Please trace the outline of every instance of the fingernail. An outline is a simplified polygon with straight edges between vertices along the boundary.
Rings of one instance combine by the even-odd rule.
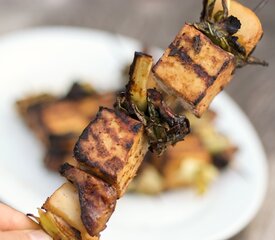
[[[36,231],[32,231],[28,232],[29,235],[31,240],[51,240],[53,239],[44,232],[45,231],[39,230],[34,230]]]

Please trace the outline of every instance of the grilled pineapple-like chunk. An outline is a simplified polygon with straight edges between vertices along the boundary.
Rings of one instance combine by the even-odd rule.
[[[234,0],[230,1],[229,15],[233,15],[239,19],[241,23],[241,27],[235,35],[239,38],[238,40],[241,44],[246,50],[246,54],[249,55],[249,54],[256,46],[263,34],[263,31],[261,23],[259,19],[255,13],[250,9],[244,6],[238,2]],[[217,0],[215,4],[213,16],[217,11],[222,10],[222,5],[221,0]]]
[[[122,112],[101,107],[95,119],[88,125],[79,138],[76,144],[74,151],[75,157],[85,170],[103,179],[116,188],[118,194],[118,198],[123,195],[129,183],[134,176],[148,149],[148,145],[144,130],[142,123],[128,116]]]
[[[159,167],[165,181],[164,185],[166,189],[171,189],[183,186],[190,185],[195,185],[196,175],[201,168],[210,163],[211,157],[207,151],[202,145],[200,139],[196,136],[191,134],[187,136],[183,142],[180,142],[174,146],[169,148],[165,156],[160,160]]]
[[[155,74],[161,87],[166,91],[178,97],[187,108],[191,109],[196,116],[200,117],[207,109],[212,100],[224,87],[231,79],[235,66],[234,56],[230,53],[225,51],[216,45],[207,37],[193,26],[185,24],[172,43],[166,50],[164,54],[153,68]]]
[[[81,232],[86,232],[86,230],[83,224],[82,223],[80,215],[80,206],[78,194],[77,190],[74,186],[74,185],[68,182],[64,184],[59,188],[49,197],[45,203],[44,202],[43,209],[44,209],[51,212],[60,217],[70,225],[76,229]]]
[[[75,232],[79,232],[80,238],[82,240],[96,240],[99,238],[97,236],[91,237],[88,233],[81,220],[81,213],[78,193],[76,188],[70,183],[68,182],[64,184],[51,195],[44,204],[42,208],[46,211],[39,210],[40,220],[40,224],[43,228],[51,236],[55,239],[61,239],[57,237],[60,237],[64,235],[68,237],[61,240],[69,240],[80,239],[78,238],[73,238]]]
[[[151,195],[160,194],[164,189],[164,181],[163,177],[155,166],[151,164],[147,163],[146,164],[142,163],[146,166],[142,166],[142,168],[141,172],[137,174],[137,175],[134,179],[130,184],[128,190],[130,192],[136,192],[146,194],[153,194]]]
[[[61,218],[50,212],[46,212],[40,209],[38,209],[39,217],[39,221],[40,225],[44,230],[46,232],[55,240],[78,240],[79,238],[79,232],[70,226]]]

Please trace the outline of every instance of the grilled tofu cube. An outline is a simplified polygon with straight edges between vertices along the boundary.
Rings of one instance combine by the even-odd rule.
[[[90,98],[84,100],[78,101],[62,100],[50,105],[44,107],[40,112],[40,118],[41,124],[45,129],[45,131],[52,135],[58,135],[70,133],[74,133],[79,134],[87,124],[90,118],[95,115],[98,109],[98,100],[95,98]],[[89,103],[90,107],[89,108],[80,106],[83,104],[88,105]],[[88,113],[80,110],[80,109],[84,108],[88,110]]]
[[[117,195],[115,188],[102,180],[87,173],[67,163],[65,163],[61,168],[60,173],[65,177],[71,182],[73,183],[77,190],[80,204],[81,220],[87,231],[91,236],[97,236],[102,231],[106,228],[106,224],[112,214],[114,210],[116,205]]]
[[[110,93],[100,94],[93,93],[89,86],[82,85],[75,83],[65,97],[58,98],[47,94],[43,94],[27,98],[17,101],[17,107],[19,112],[30,127],[36,134],[43,143],[47,149],[44,159],[45,164],[50,170],[57,171],[62,164],[66,161],[68,156],[72,156],[74,146],[79,136],[85,127],[96,114],[100,105],[111,107],[115,99],[115,93]]]
[[[263,31],[261,23],[259,19],[255,13],[250,9],[244,6],[238,2],[233,0],[230,1],[229,15],[233,15],[239,19],[241,23],[241,27],[239,31],[235,34],[239,39],[238,41],[245,47],[247,55],[249,55],[253,49],[254,49],[261,38],[263,34]],[[215,4],[215,7],[213,12],[213,16],[217,11],[222,10],[222,7],[221,0],[217,0]]]
[[[21,115],[26,124],[33,130],[36,135],[43,143],[47,143],[48,141],[47,136],[44,130],[43,126],[41,126],[40,119],[40,111],[43,106],[46,105],[53,103],[57,101],[57,99],[55,96],[48,94],[42,94],[38,95],[35,95],[27,97],[23,99],[21,99],[16,102],[16,106],[18,111]]]
[[[41,95],[37,95],[29,96],[23,99],[16,101],[16,106],[18,111],[29,126],[32,128],[32,123],[31,125],[30,118],[29,109],[36,106],[40,106],[44,104],[50,103],[56,101],[56,97],[52,95],[48,94],[39,94]]]
[[[96,114],[100,105],[107,106],[107,107],[112,106],[116,94],[110,93],[94,96],[83,96],[82,98],[76,99],[63,98],[57,99],[49,95],[41,95],[24,99],[17,102],[18,109],[32,129],[36,132],[40,139],[48,145],[50,141],[49,136],[59,136],[63,135],[74,134],[77,136],[81,133],[83,129]]]
[[[142,161],[148,149],[148,145],[144,130],[142,123],[128,116],[125,113],[101,107],[95,119],[88,125],[79,138],[74,149],[74,156],[86,171],[103,179],[107,182],[113,185],[116,189],[119,197],[125,192],[130,180],[135,176],[136,172]]]
[[[187,108],[189,108],[196,116],[200,117],[207,109],[212,100],[224,87],[231,79],[235,66],[234,56],[230,53],[225,51],[216,45],[207,37],[193,26],[185,24],[172,43],[166,50],[163,55],[153,68],[155,74],[161,87],[169,93],[173,94],[179,98]]]
[[[91,237],[87,231],[81,220],[81,212],[78,192],[75,186],[68,182],[64,184],[51,195],[43,205],[43,209],[46,210],[43,214],[51,215],[48,217],[54,218],[65,223],[61,225],[63,225],[67,230],[69,226],[79,232],[82,240],[90,240],[94,239],[95,240],[99,237]],[[40,212],[41,219],[40,220],[42,225],[50,225],[43,222],[43,218],[41,216],[44,212]],[[49,230],[45,229],[53,238],[53,234],[51,234],[50,230],[57,227],[53,226]],[[56,225],[53,222],[52,225]],[[71,240],[74,238],[68,238]]]

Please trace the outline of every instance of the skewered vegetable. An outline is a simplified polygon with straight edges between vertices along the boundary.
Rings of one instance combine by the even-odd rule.
[[[220,0],[216,2],[215,0],[205,0],[204,6],[201,16],[201,21],[193,24],[185,24],[174,40],[154,67],[153,70],[158,79],[159,85],[167,92],[179,98],[185,107],[191,110],[196,116],[200,117],[208,108],[214,97],[230,82],[233,73],[236,67],[241,67],[247,64],[260,64],[265,66],[268,64],[250,55],[261,37],[263,32],[259,19],[251,10],[234,1]]]

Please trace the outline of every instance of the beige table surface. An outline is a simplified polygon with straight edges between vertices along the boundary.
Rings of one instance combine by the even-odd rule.
[[[0,36],[9,32],[28,27],[50,25],[69,25],[89,27],[120,33],[140,40],[149,45],[155,45],[163,48],[168,45],[185,21],[191,22],[197,20],[201,9],[201,0],[0,0]],[[270,63],[269,69],[256,66],[250,66],[237,72],[235,78],[226,90],[241,107],[251,120],[258,132],[266,150],[270,168],[270,176],[269,187],[264,204],[257,216],[244,230],[231,240],[275,240],[275,133],[275,65],[275,1],[271,0],[258,14],[265,30],[265,34],[255,53],[258,57],[263,58]],[[252,7],[256,6],[259,0],[245,0],[244,3]]]

